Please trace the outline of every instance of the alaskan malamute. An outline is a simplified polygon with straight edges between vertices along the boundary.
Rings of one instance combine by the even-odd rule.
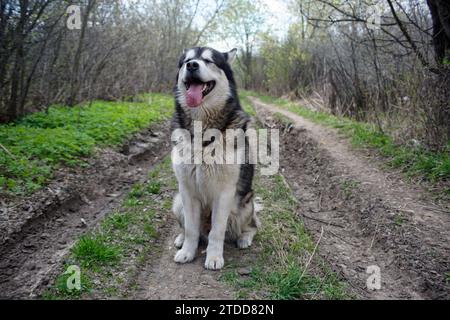
[[[250,246],[259,224],[254,208],[252,185],[255,166],[247,161],[242,164],[172,164],[179,186],[179,192],[174,198],[173,211],[184,231],[176,237],[175,246],[179,249],[174,258],[177,263],[185,263],[193,260],[196,254],[200,237],[206,237],[208,242],[205,268],[215,270],[220,269],[224,266],[223,249],[225,239],[235,242],[239,248],[246,248]],[[176,110],[173,117],[172,130],[181,129],[189,130],[192,140],[194,136],[194,122],[201,121],[202,132],[208,129],[217,129],[225,135],[226,129],[241,129],[245,132],[250,124],[250,116],[243,111],[238,99],[236,85],[230,65],[236,56],[236,49],[223,53],[207,47],[195,47],[184,52],[179,60],[177,82],[175,89]],[[248,150],[238,150],[235,145],[235,151],[248,153]],[[203,142],[202,148],[206,148],[208,142]]]

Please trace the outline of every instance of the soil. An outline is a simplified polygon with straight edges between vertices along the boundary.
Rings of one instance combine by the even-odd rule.
[[[0,213],[0,299],[23,298],[34,298],[41,288],[54,278],[60,264],[77,238],[82,234],[95,226],[98,221],[122,202],[124,196],[134,183],[146,178],[148,169],[168,153],[170,146],[168,139],[168,123],[154,126],[136,135],[117,150],[111,149],[99,151],[97,156],[88,160],[89,166],[85,168],[64,168],[55,173],[55,178],[48,186],[28,197],[16,200],[2,205]]]
[[[301,216],[307,229],[319,244],[318,254],[349,284],[349,289],[357,298],[378,299],[450,299],[448,276],[450,272],[450,228],[449,205],[445,203],[435,204],[433,198],[423,187],[405,182],[399,173],[384,169],[381,161],[373,157],[370,152],[352,149],[348,141],[334,130],[322,127],[292,113],[252,99],[260,121],[267,126],[280,127],[280,169],[298,201],[297,213]],[[104,150],[90,160],[87,168],[64,168],[57,172],[52,183],[29,197],[2,204],[0,214],[0,298],[35,298],[57,275],[71,247],[80,235],[93,228],[106,215],[119,206],[134,183],[144,181],[150,168],[169,152],[168,125],[163,124],[136,135],[119,150]],[[137,267],[135,287],[128,297],[138,299],[231,299],[236,297],[236,292],[220,279],[227,269],[217,272],[204,269],[205,251],[204,245],[199,248],[197,258],[191,263],[180,265],[172,261],[176,250],[172,243],[179,231],[173,217],[167,216],[156,240],[159,249],[149,253],[146,260]],[[241,261],[255,257],[258,249],[240,250],[231,245],[226,245],[224,253],[227,266],[238,265],[242,268]],[[381,273],[381,290],[367,290],[367,266],[378,265]],[[279,121],[272,114],[276,111],[290,119],[291,125]]]
[[[262,102],[256,99],[251,99],[260,120],[268,126],[281,126],[272,113],[277,112],[291,120],[291,125],[284,124],[280,139],[280,169],[299,201],[298,215],[302,215],[306,228],[318,240],[322,226],[324,231],[319,248],[319,254],[332,265],[334,270],[342,275],[350,285],[353,292],[358,298],[379,299],[450,299],[448,276],[450,269],[450,207],[448,203],[434,204],[435,197],[422,187],[405,182],[400,174],[384,169],[382,162],[371,156],[369,151],[354,150],[347,139],[339,135],[336,130],[322,127],[293,113]],[[381,289],[372,291],[367,289],[366,281],[370,275],[365,272],[370,264],[380,267]]]
[[[190,299],[213,299],[217,300],[234,299],[234,293],[233,289],[227,286],[220,278],[222,271],[213,271],[205,269],[203,265],[206,257],[206,246],[201,244],[197,251],[197,255],[193,262],[185,264],[176,264],[173,259],[177,249],[174,245],[174,240],[181,230],[173,217],[170,217],[162,233],[160,243],[161,252],[150,257],[140,271],[137,281],[139,284],[139,289],[134,295],[133,299],[150,299],[155,300],[179,299],[183,300]],[[238,249],[234,248],[230,245],[225,245],[224,254],[228,263],[233,260],[232,255],[238,253]]]

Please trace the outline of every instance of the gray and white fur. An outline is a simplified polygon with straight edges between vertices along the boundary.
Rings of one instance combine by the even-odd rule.
[[[204,237],[208,241],[205,265],[207,269],[218,270],[224,266],[223,252],[224,240],[234,241],[239,248],[246,248],[250,246],[260,224],[255,212],[252,185],[254,165],[247,162],[243,164],[174,164],[173,169],[178,180],[179,192],[174,198],[173,211],[183,231],[176,237],[175,244],[179,249],[174,258],[177,263],[185,263],[194,260],[200,238]],[[195,47],[184,52],[179,61],[175,97],[176,107],[172,123],[172,131],[178,128],[190,130],[192,138],[194,121],[201,121],[203,131],[212,128],[220,130],[225,138],[226,129],[241,129],[245,131],[250,127],[251,119],[240,105],[231,66],[236,53],[236,49],[223,53],[207,47]],[[187,91],[192,84],[203,85],[201,103],[194,107],[187,105]],[[234,151],[248,153],[248,142],[245,148]]]

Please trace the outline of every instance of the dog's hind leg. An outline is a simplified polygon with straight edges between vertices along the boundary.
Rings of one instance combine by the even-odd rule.
[[[249,192],[241,201],[239,206],[241,221],[244,221],[240,227],[241,231],[237,239],[236,243],[238,248],[242,249],[250,247],[252,243],[254,237],[257,231],[260,226],[260,222],[256,214],[253,198],[253,192]]]
[[[241,249],[247,248],[251,246],[254,237],[257,232],[258,228],[260,224],[259,220],[255,215],[247,226],[243,227],[243,231],[240,235],[237,240],[237,247]]]
[[[174,199],[173,203],[172,210],[182,230],[182,231],[176,238],[174,242],[175,247],[179,249],[183,246],[184,238],[184,215],[182,201],[180,194],[177,194]]]
[[[174,243],[175,247],[179,249],[182,248],[184,241],[184,232],[179,234],[178,235],[174,241]]]

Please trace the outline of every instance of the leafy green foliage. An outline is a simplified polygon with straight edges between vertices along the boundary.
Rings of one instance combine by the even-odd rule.
[[[59,106],[50,107],[47,112],[40,112],[26,116],[14,123],[0,126],[0,143],[7,151],[0,149],[0,192],[15,194],[24,194],[32,192],[38,189],[51,179],[52,173],[59,165],[67,165],[72,166],[84,164],[83,159],[93,154],[95,147],[113,146],[118,145],[131,135],[154,123],[167,118],[172,111],[172,100],[169,96],[158,94],[150,94],[141,96],[140,102],[115,102],[95,101],[89,105],[78,106],[71,108]]]

